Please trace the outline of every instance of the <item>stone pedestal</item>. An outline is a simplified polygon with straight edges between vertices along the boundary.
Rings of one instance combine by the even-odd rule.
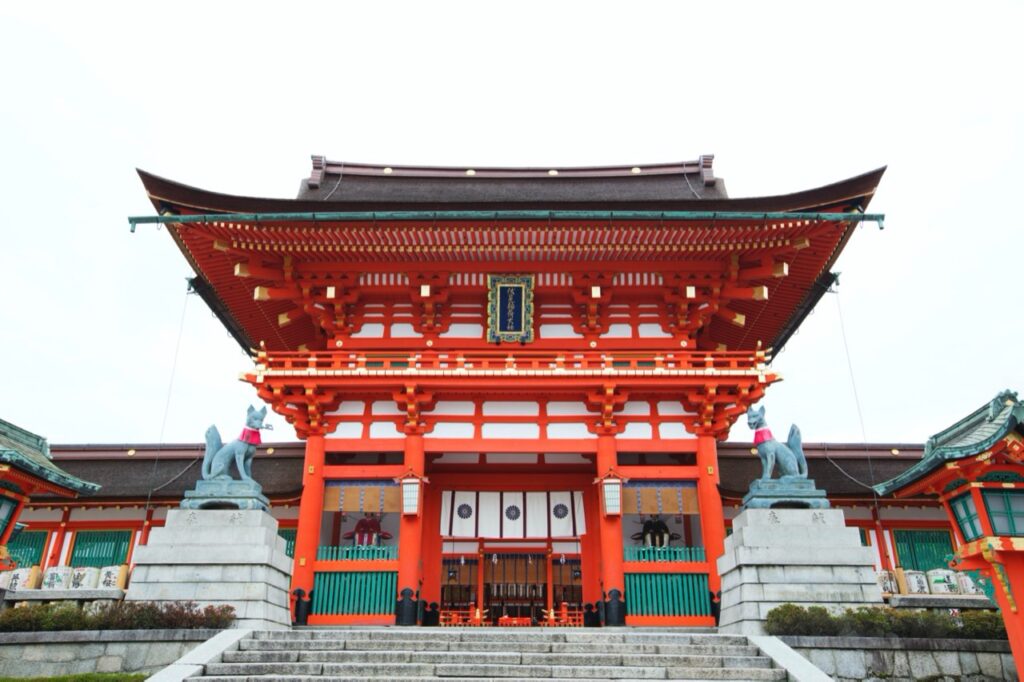
[[[733,521],[733,532],[725,541],[725,553],[717,562],[722,584],[720,632],[731,634],[764,635],[763,623],[768,612],[780,604],[791,603],[804,607],[820,605],[833,611],[882,604],[881,593],[876,581],[873,549],[861,546],[858,528],[846,527],[843,512],[836,509],[745,509]]]
[[[749,490],[743,499],[743,509],[751,509],[789,508],[826,509],[830,507],[826,492],[816,488],[814,480],[796,476],[783,476],[777,479],[756,479],[751,482]]]
[[[147,545],[138,547],[133,556],[135,565],[126,596],[127,600],[162,601],[194,601],[200,606],[229,604],[234,607],[236,614],[235,628],[277,629],[290,627],[289,600],[288,594],[292,561],[285,553],[286,541],[277,534],[278,522],[266,512],[253,510],[178,510],[169,510],[165,527],[152,528]]]
[[[180,506],[184,509],[214,509],[269,510],[269,500],[263,495],[261,486],[256,481],[226,480],[199,480],[193,490],[186,491]]]

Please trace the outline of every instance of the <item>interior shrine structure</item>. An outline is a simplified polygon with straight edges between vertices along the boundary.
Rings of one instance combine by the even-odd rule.
[[[298,442],[259,446],[254,467],[294,558],[292,587],[312,596],[310,624],[581,623],[591,614],[607,625],[711,625],[719,580],[715,567],[732,517],[760,465],[748,442],[725,443],[734,422],[779,379],[770,362],[836,279],[830,270],[859,223],[882,219],[865,212],[885,169],[781,197],[729,198],[709,155],[690,162],[628,167],[554,168],[440,168],[339,163],[317,156],[295,199],[250,198],[201,190],[139,171],[157,214],[132,223],[163,223],[196,274],[190,284],[254,362],[241,378],[294,429]],[[125,560],[196,481],[203,445],[55,445],[53,455],[68,472],[104,486],[91,500],[37,499],[23,516],[29,527],[11,553],[46,566],[92,559],[98,542],[115,554],[94,559],[105,565]],[[869,486],[900,474],[923,456],[920,444],[852,445],[807,443],[810,475],[877,551],[879,568],[935,568],[954,547],[948,520],[932,498],[880,498]]]

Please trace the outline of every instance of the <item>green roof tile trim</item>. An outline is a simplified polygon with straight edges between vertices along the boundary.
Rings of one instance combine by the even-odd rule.
[[[67,473],[52,462],[48,444],[45,439],[6,421],[0,419],[0,463],[8,464],[39,477],[51,483],[74,491],[80,494],[92,494],[99,490],[101,486],[78,478]]]
[[[1024,404],[1018,400],[1016,392],[1006,390],[968,416],[928,439],[926,443],[922,460],[891,480],[875,485],[874,490],[881,495],[887,495],[914,482],[935,470],[947,462],[967,458],[984,452],[1013,430],[1024,426]]]

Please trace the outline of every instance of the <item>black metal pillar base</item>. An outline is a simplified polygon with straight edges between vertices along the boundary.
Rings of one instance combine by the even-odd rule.
[[[311,593],[309,598],[305,598],[305,591],[300,588],[296,588],[293,593],[295,597],[294,616],[293,625],[304,626],[308,624],[308,619],[311,609]]]
[[[395,615],[396,617],[396,625],[403,626],[415,626],[417,623],[418,607],[418,603],[414,596],[414,591],[410,588],[405,588],[400,591],[400,596],[396,603]]]
[[[626,606],[620,590],[613,589],[608,592],[608,598],[604,605],[604,622],[605,626],[625,626]]]

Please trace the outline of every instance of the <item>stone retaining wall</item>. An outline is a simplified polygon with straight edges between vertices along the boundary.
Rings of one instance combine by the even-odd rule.
[[[889,682],[913,682],[917,680],[942,681],[1018,680],[1008,641],[999,640],[913,639],[846,637],[780,636],[780,639],[838,682],[884,681]]]
[[[191,630],[133,630],[0,633],[0,677],[31,677],[103,672],[152,673],[170,664],[203,642],[221,631],[211,629]]]

